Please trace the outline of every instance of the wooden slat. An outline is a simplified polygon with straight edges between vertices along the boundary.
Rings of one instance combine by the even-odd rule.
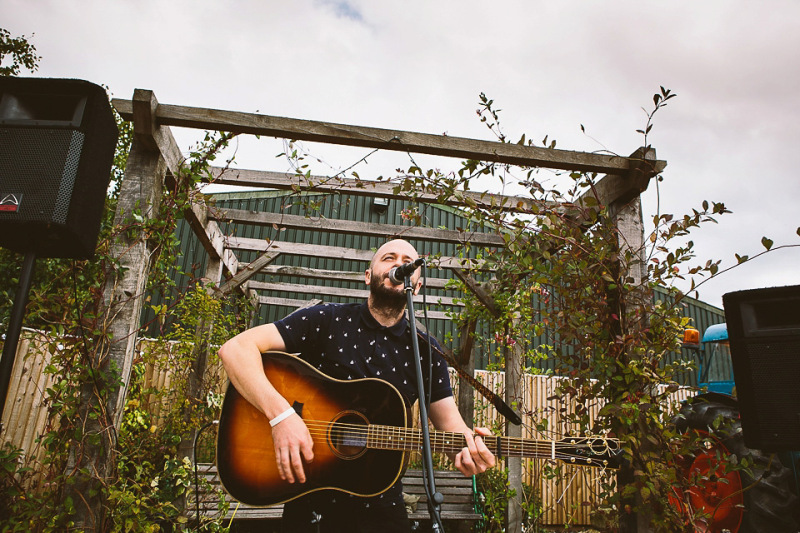
[[[284,306],[298,309],[306,307],[309,300],[281,298],[266,296],[260,296],[258,302],[260,305],[277,306]],[[448,313],[441,311],[429,311],[427,313],[428,318],[432,320],[448,320],[452,318]],[[424,318],[424,311],[418,308],[415,312],[415,316],[419,319]]]
[[[472,479],[464,476],[460,472],[437,471],[435,477],[437,490],[445,497],[442,506],[442,519],[447,520],[479,520],[482,516],[475,512]],[[209,517],[219,513],[220,497],[219,490],[223,490],[216,472],[216,466],[212,464],[199,464],[198,474],[211,485],[211,491],[201,491],[200,498],[200,513]],[[282,516],[283,505],[267,507],[252,507],[229,499],[230,507],[225,519],[252,520],[278,519]],[[415,511],[409,514],[410,518],[416,520],[429,520],[424,486],[421,471],[417,470],[408,470],[402,478],[404,493],[420,496]],[[187,514],[193,517],[196,512],[194,494],[189,494]]]
[[[225,237],[216,221],[209,218],[207,206],[195,202],[191,204],[189,209],[185,210],[184,217],[205,250],[211,258],[222,262],[227,271],[234,275],[239,271],[236,255],[225,249]]]
[[[313,279],[318,280],[326,280],[335,279],[339,281],[345,281],[357,283],[365,283],[364,272],[352,272],[323,269],[318,269],[287,265],[271,265],[260,269],[261,274],[276,276],[284,276]],[[426,281],[427,287],[433,289],[444,290],[449,280],[449,279],[428,277]],[[240,263],[240,268],[249,268],[249,264],[244,266]]]
[[[351,289],[336,287],[328,287],[320,285],[312,285],[289,283],[278,283],[260,282],[250,281],[251,288],[262,291],[288,292],[292,292],[316,296],[331,296],[357,298],[366,300],[369,295],[369,290]],[[432,296],[428,296],[427,300],[430,305],[463,306],[463,303],[457,303],[452,297]],[[414,297],[414,301],[418,303],[423,303],[423,297],[419,295]]]
[[[390,150],[496,162],[523,166],[615,174],[626,173],[632,165],[627,158],[619,156],[562,150],[449,136],[323,122],[232,111],[161,104],[156,109],[157,124],[164,126],[174,126],[270,136],[274,137]],[[126,100],[115,99],[111,102],[124,119],[130,119],[132,107]]]
[[[278,252],[272,252],[268,251],[252,262],[243,267],[234,275],[219,287],[219,292],[224,295],[228,294],[234,289],[239,287],[249,280],[253,276],[274,260],[280,255]]]
[[[226,246],[234,250],[246,250],[263,252],[269,250],[292,255],[315,257],[324,257],[332,259],[342,259],[369,262],[374,254],[374,251],[341,247],[295,243],[283,241],[272,241],[232,236],[227,236],[226,241]],[[452,257],[441,257],[433,261],[433,267],[450,269],[455,268],[466,268],[471,264],[470,260]]]
[[[408,200],[409,190],[397,190],[398,184],[391,181],[358,179],[339,176],[335,177],[314,175],[308,176],[291,173],[246,169],[212,167],[211,176],[207,181],[219,185],[227,185],[296,191],[345,193],[357,196],[381,197],[393,200]],[[561,211],[560,204],[524,197],[503,195],[494,193],[459,190],[457,194],[442,198],[441,195],[430,192],[414,190],[414,200],[418,202],[460,207],[470,205],[483,208],[499,208],[504,211],[537,212],[547,209]],[[404,175],[397,178],[404,179]]]
[[[427,241],[460,244],[469,243],[475,246],[505,246],[505,241],[501,236],[491,233],[483,233],[422,227],[372,223],[284,214],[280,213],[260,212],[235,209],[216,208],[210,210],[209,215],[213,220],[290,229],[313,230],[330,233],[373,236],[380,235],[388,238],[423,239]]]

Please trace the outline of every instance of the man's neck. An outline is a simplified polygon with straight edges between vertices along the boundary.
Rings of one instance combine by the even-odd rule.
[[[368,300],[368,309],[375,320],[384,327],[392,327],[403,319],[405,310],[405,307],[399,309],[382,306],[376,306],[373,298],[370,296]]]

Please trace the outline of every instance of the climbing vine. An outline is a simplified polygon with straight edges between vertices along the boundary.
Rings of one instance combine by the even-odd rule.
[[[189,529],[191,525],[185,499],[194,476],[189,458],[194,431],[217,416],[222,391],[218,373],[206,370],[217,365],[214,346],[242,329],[249,312],[244,301],[215,299],[195,271],[179,272],[181,247],[174,230],[191,202],[204,202],[196,186],[210,175],[210,164],[227,145],[233,135],[209,133],[195,146],[177,174],[170,177],[156,213],[148,217],[147,206],[135,206],[129,213],[118,209],[121,178],[132,141],[130,124],[118,119],[121,134],[95,258],[89,262],[52,259],[39,262],[25,322],[41,331],[42,351],[51,354],[45,372],[51,376],[45,395],[48,416],[46,430],[37,441],[41,453],[27,455],[7,444],[0,455],[1,466],[0,531],[63,531],[75,527],[79,509],[101,509],[90,518],[92,527],[105,531],[152,531]],[[161,324],[159,342],[141,345],[130,371],[131,377],[119,427],[108,409],[111,396],[122,385],[121,369],[108,364],[110,309],[107,300],[110,286],[124,273],[116,255],[120,241],[131,247],[145,241],[150,251],[150,274],[145,294],[130,296],[145,299],[145,306],[152,305]],[[157,371],[168,376],[170,387],[157,388],[147,376]],[[13,273],[16,256],[4,250],[0,267]],[[224,529],[219,521],[204,520],[202,530],[213,531]],[[97,467],[103,461],[111,461],[111,467],[103,471]]]

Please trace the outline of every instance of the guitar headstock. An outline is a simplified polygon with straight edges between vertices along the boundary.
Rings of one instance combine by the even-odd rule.
[[[610,438],[599,437],[566,437],[555,443],[555,458],[570,464],[617,469],[622,465],[623,454],[618,440]]]

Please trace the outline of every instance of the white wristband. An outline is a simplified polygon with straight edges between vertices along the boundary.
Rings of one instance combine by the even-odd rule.
[[[278,415],[274,418],[269,421],[271,427],[275,426],[293,414],[295,414],[295,411],[293,407],[290,408]]]

